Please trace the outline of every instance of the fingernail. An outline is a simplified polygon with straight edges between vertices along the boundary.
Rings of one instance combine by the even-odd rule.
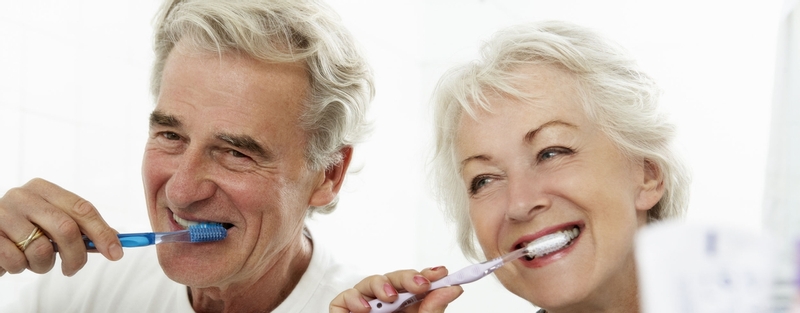
[[[420,275],[415,275],[413,278],[414,282],[419,286],[429,283],[429,282],[427,279]]]
[[[395,289],[391,284],[387,283],[385,283],[383,288],[387,296],[392,296],[397,295],[397,291]]]
[[[363,298],[360,298],[360,300],[362,304],[365,308],[371,308],[371,307],[367,301]]]
[[[442,268],[442,266],[434,266],[436,267],[431,267],[430,270],[432,271],[436,271]]]
[[[121,259],[123,255],[123,253],[122,249],[119,245],[114,243],[109,246],[109,251],[111,258],[111,260],[115,261]]]

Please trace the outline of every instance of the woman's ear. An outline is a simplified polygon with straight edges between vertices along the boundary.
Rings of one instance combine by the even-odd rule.
[[[341,188],[349,166],[352,156],[353,150],[352,146],[345,146],[340,151],[342,156],[341,160],[325,169],[323,179],[313,192],[309,202],[310,207],[311,206],[321,207],[327,205],[333,201]]]
[[[643,170],[643,177],[642,184],[640,187],[639,193],[635,202],[636,209],[642,211],[646,211],[652,208],[660,201],[664,194],[664,181],[663,174],[659,166],[650,160],[644,159]]]

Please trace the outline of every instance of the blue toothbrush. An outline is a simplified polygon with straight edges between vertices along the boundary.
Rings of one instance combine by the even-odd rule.
[[[172,242],[189,242],[193,243],[219,241],[227,237],[227,230],[222,224],[216,223],[200,223],[189,227],[188,229],[171,232],[126,233],[117,235],[120,240],[122,247],[139,247]],[[87,250],[96,251],[95,245],[89,238],[84,235],[83,238]],[[58,251],[57,246],[53,243],[54,249]]]

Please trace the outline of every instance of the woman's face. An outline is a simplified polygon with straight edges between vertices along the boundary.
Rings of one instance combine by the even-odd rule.
[[[480,111],[475,119],[465,114],[460,120],[457,132],[456,149],[462,179],[469,198],[469,213],[479,242],[487,258],[494,258],[514,250],[541,236],[564,230],[578,229],[581,233],[560,251],[531,260],[521,259],[503,267],[495,273],[508,290],[550,311],[596,309],[605,305],[626,306],[623,302],[636,301],[636,282],[633,249],[633,236],[638,227],[646,223],[646,212],[662,197],[663,188],[657,173],[644,159],[628,159],[586,115],[581,105],[575,83],[569,74],[553,66],[533,66],[519,70],[528,77],[518,86],[535,96],[533,101],[522,101],[498,96],[489,98],[492,112]]]

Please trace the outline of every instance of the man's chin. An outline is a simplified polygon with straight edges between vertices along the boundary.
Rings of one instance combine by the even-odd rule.
[[[221,275],[224,269],[214,265],[214,260],[207,257],[198,256],[167,245],[162,245],[157,248],[159,264],[167,277],[176,282],[185,285],[193,287],[209,287],[214,285],[214,283],[220,280],[217,276]]]

